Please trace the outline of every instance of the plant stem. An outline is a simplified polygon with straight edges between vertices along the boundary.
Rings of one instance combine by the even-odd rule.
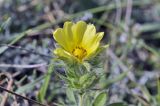
[[[79,93],[79,102],[78,106],[84,106],[85,102],[84,99],[84,95],[85,97],[86,92],[83,92]]]
[[[83,95],[85,94],[79,94],[79,106],[83,106]]]

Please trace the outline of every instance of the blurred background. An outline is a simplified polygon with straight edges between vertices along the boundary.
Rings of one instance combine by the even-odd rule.
[[[114,78],[124,71],[130,70],[127,76],[121,80],[109,86],[109,98],[108,103],[119,102],[124,102],[131,106],[160,106],[160,84],[157,83],[160,76],[160,0],[0,0],[0,75],[1,85],[15,92],[35,100],[37,93],[42,83],[42,75],[47,72],[47,68],[50,61],[53,57],[52,51],[55,46],[54,40],[52,36],[52,31],[59,27],[62,27],[65,21],[71,21],[76,22],[80,20],[84,20],[88,23],[93,23],[96,27],[98,32],[102,31],[106,33],[102,41],[102,44],[109,44],[109,47],[103,55],[105,59],[104,66],[106,73],[106,77],[110,78]],[[65,83],[61,81],[53,74],[46,99],[47,103],[54,106],[53,102],[67,103],[67,97],[64,90],[66,88],[60,87]],[[13,95],[9,95],[5,92],[0,90],[0,101],[2,101],[8,106],[12,104],[31,105],[31,104],[21,98],[17,98]]]

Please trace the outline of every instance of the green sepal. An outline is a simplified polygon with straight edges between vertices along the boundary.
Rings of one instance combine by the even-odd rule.
[[[107,100],[107,93],[106,92],[102,92],[98,94],[95,99],[93,103],[93,106],[105,106],[105,104]]]

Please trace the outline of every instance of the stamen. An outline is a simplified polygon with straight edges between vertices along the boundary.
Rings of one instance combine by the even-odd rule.
[[[72,54],[77,58],[81,60],[87,55],[87,52],[83,47],[77,46],[72,50]]]

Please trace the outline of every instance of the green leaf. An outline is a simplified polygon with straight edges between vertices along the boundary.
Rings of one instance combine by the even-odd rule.
[[[157,83],[157,87],[158,91],[156,92],[158,92],[157,96],[157,100],[159,104],[160,102],[160,80],[158,78]]]
[[[128,106],[124,103],[121,102],[117,103],[113,103],[106,106]]]
[[[101,92],[96,98],[93,103],[93,106],[105,106],[105,104],[107,100],[107,96],[106,92]]]
[[[78,76],[75,72],[76,71],[69,69],[71,70],[67,70],[66,73],[67,77],[70,78],[76,78],[77,80]]]
[[[87,95],[86,94],[84,100],[85,106],[91,106],[92,102],[90,97]]]
[[[109,85],[119,81],[126,77],[129,71],[126,71],[122,73],[115,78],[106,80],[105,78],[103,85],[102,83],[102,86],[101,84],[102,88],[107,88]]]
[[[30,92],[33,87],[44,78],[49,75],[44,76],[46,75],[42,76],[36,79],[32,82],[25,85],[17,89],[15,92],[19,94],[22,93],[26,93]]]
[[[52,71],[53,73],[54,67],[53,63],[52,62],[49,66],[48,71],[49,74],[50,72],[50,75],[46,76],[44,80],[44,82],[41,88],[40,89],[40,90],[37,96],[37,100],[41,102],[44,102],[47,90],[51,76]]]
[[[1,54],[9,47],[6,46],[2,46],[4,47],[0,47],[0,54]]]
[[[88,82],[88,80],[90,76],[90,74],[86,74],[82,76],[81,76],[79,81],[80,85],[83,85],[87,80]]]
[[[109,44],[105,44],[105,45],[100,47],[98,50],[100,52],[101,52],[109,47]]]
[[[88,62],[84,62],[83,64],[85,68],[86,68],[89,73],[91,69],[91,68],[90,64]]]
[[[93,75],[89,77],[91,78],[87,79],[89,80],[87,81],[86,82],[83,86],[83,87],[88,89],[89,88],[94,86],[99,80],[100,79],[95,78],[97,77]]]
[[[75,96],[72,89],[71,88],[67,88],[66,90],[66,94],[69,100],[69,102],[73,103],[71,104],[76,104],[76,101]]]

